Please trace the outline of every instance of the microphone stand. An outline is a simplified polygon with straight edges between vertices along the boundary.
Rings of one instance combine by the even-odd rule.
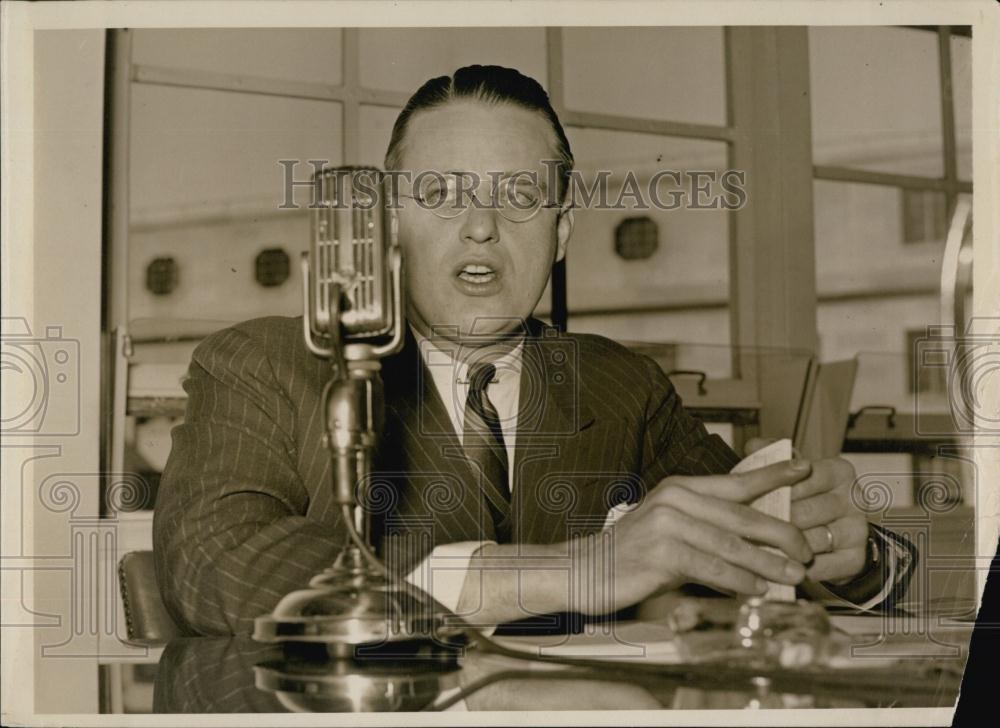
[[[378,244],[371,212],[354,208],[334,213],[327,206],[314,217],[313,273],[307,253],[302,258],[304,311],[303,324],[306,345],[315,355],[331,360],[333,375],[323,390],[324,444],[331,457],[334,496],[349,540],[334,562],[311,579],[307,588],[294,591],[282,598],[271,614],[256,618],[253,636],[256,641],[324,645],[330,658],[359,658],[371,654],[384,658],[394,655],[426,654],[427,642],[453,649],[462,629],[445,627],[443,606],[388,570],[377,556],[371,542],[370,504],[372,459],[384,420],[384,398],[380,358],[401,349],[405,324],[402,311],[401,258],[394,240],[395,228],[383,206],[383,233],[388,226],[392,244],[384,251],[389,290],[382,291],[375,282],[380,274],[372,249]],[[380,345],[349,339],[347,321],[356,321],[363,312],[343,310],[345,295],[360,279],[391,300],[392,314],[387,326],[388,341]],[[313,183],[321,199],[328,180],[354,183],[356,170],[325,170]],[[359,256],[369,267],[359,272],[336,256],[356,254],[357,245],[369,245],[369,252]],[[338,260],[349,272],[331,269]],[[353,236],[360,229],[360,240]]]

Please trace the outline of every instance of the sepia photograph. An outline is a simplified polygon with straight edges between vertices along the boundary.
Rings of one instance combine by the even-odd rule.
[[[3,3],[2,603],[4,725],[716,724],[951,725],[975,642],[998,625],[976,616],[997,552],[1000,502],[1000,267],[997,224],[1000,13],[992,2],[903,2],[106,2]],[[977,671],[996,658],[981,639]]]

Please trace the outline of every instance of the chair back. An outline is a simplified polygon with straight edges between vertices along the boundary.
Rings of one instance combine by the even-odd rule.
[[[125,554],[118,563],[119,582],[124,611],[128,643],[146,646],[161,645],[182,634],[163,603],[156,579],[153,551],[133,551]]]

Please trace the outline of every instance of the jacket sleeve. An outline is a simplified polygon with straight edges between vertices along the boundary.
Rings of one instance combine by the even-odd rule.
[[[236,327],[210,336],[195,350],[184,387],[188,395],[185,421],[172,431],[172,449],[160,484],[154,518],[154,546],[158,584],[168,610],[184,630],[201,634],[229,634],[252,632],[254,618],[271,611],[283,594],[307,585],[309,578],[333,561],[341,545],[339,520],[334,528],[305,517],[309,495],[296,469],[294,405],[277,381],[261,340]]]
[[[646,404],[643,446],[643,464],[642,479],[647,489],[652,489],[664,478],[673,475],[707,475],[728,473],[741,459],[718,435],[708,433],[703,423],[685,410],[673,385],[656,363],[647,357],[641,357],[651,388]]]

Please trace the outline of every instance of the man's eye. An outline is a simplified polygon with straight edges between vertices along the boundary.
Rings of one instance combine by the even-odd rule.
[[[434,187],[426,188],[420,193],[420,201],[429,205],[434,205],[439,204],[441,197],[441,192],[440,188]]]
[[[454,197],[452,186],[443,186],[436,184],[432,184],[423,188],[419,197],[420,201],[425,204],[433,207],[445,204]]]
[[[539,198],[538,190],[530,189],[517,189],[517,199],[521,202],[528,204],[534,204]]]
[[[508,188],[508,200],[513,204],[521,208],[534,206],[540,199],[540,191],[535,187],[519,185]]]

